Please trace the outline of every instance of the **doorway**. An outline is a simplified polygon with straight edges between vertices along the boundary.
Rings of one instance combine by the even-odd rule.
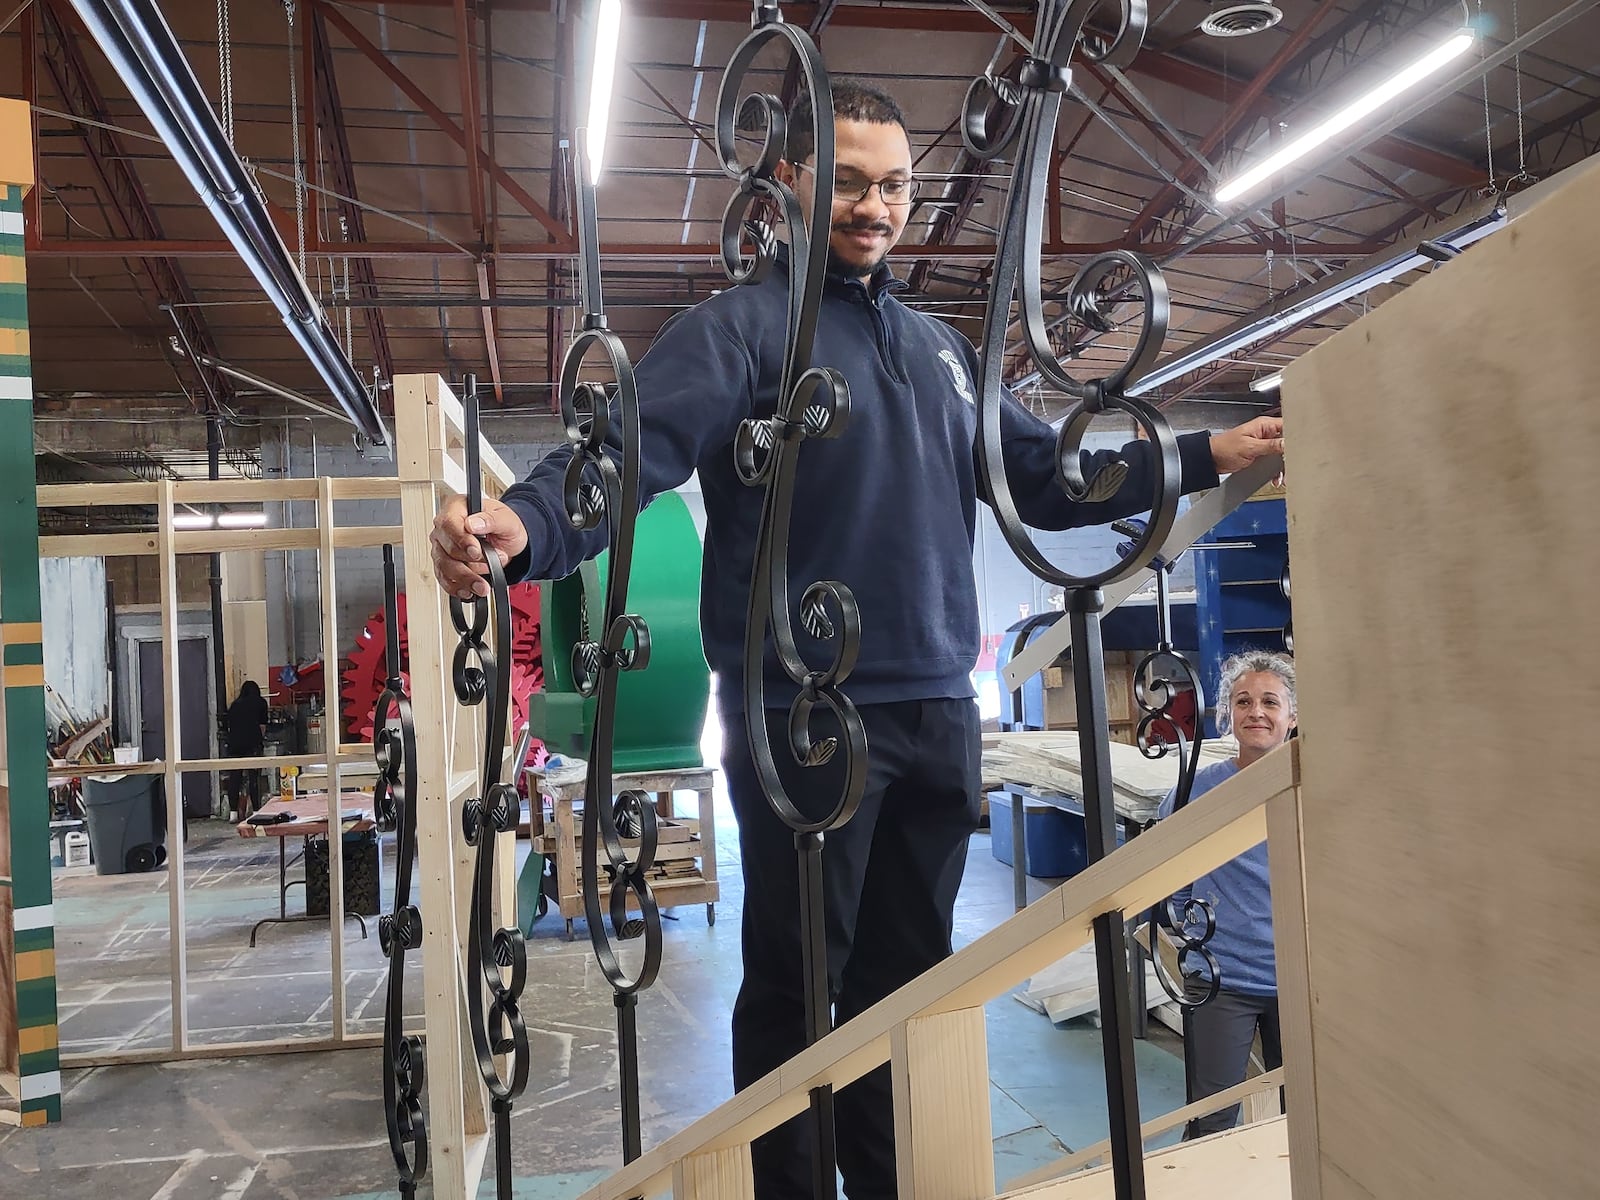
[[[179,753],[182,759],[202,759],[211,757],[213,716],[209,702],[211,686],[211,658],[207,637],[181,637],[177,646],[178,692],[180,699]],[[139,640],[138,645],[139,714],[142,761],[153,761],[165,757],[164,644],[158,640]],[[179,777],[184,809],[189,817],[210,817],[215,803],[210,772],[185,772]]]

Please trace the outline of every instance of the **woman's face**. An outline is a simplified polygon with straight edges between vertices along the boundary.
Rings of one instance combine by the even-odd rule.
[[[1274,671],[1258,671],[1243,674],[1234,686],[1230,700],[1233,731],[1243,756],[1255,758],[1285,743],[1295,726],[1295,715],[1285,683]]]

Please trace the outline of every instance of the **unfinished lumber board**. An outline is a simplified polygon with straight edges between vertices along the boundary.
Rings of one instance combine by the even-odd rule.
[[[673,1200],[752,1200],[754,1191],[750,1146],[741,1145],[689,1157],[676,1165],[673,1180]]]
[[[1019,1002],[1057,1023],[1098,1012],[1101,1003],[1094,947],[1086,946],[1074,951],[1030,978],[1025,988],[1014,995]],[[1145,994],[1148,1007],[1153,1009],[1166,1000],[1162,989],[1152,964],[1146,958],[1143,962],[1146,976]]]
[[[1158,1150],[1146,1156],[1146,1200],[1291,1200],[1287,1131],[1282,1117]],[[1112,1200],[1115,1194],[1110,1167],[1103,1167],[1058,1181],[1004,1193],[998,1200]]]
[[[1250,1077],[1241,1083],[1186,1105],[1140,1125],[1140,1137],[1145,1141],[1185,1125],[1190,1121],[1235,1104],[1250,1100],[1264,1092],[1277,1090],[1283,1082],[1283,1068]],[[1108,1138],[1032,1171],[1007,1183],[1007,1191],[1014,1191],[1060,1178],[1096,1163],[1111,1152]],[[1277,1119],[1275,1115],[1264,1119]]]
[[[984,1009],[980,1006],[912,1019],[900,1025],[891,1034],[891,1073],[893,1084],[898,1194],[926,1200],[991,1200],[995,1187],[989,1078]]]
[[[185,819],[178,762],[180,755],[181,707],[178,666],[179,646],[177,572],[173,523],[173,481],[164,479],[157,484],[158,492],[160,606],[163,652],[164,753],[166,764],[164,783],[169,849],[167,871],[172,1050],[182,1052],[188,1048],[187,930],[186,926]]]
[[[994,733],[985,735],[982,756],[982,777],[984,790],[1001,790],[1007,785],[1080,796],[1082,788],[1080,747],[1076,731],[1050,731],[1046,732]],[[1144,823],[1154,819],[1161,802],[1178,781],[1179,763],[1175,752],[1159,759],[1146,758],[1137,746],[1111,742],[1110,753],[1114,799],[1120,815]],[[1201,766],[1235,756],[1238,749],[1232,738],[1204,741],[1201,747]]]
[[[1588,950],[1600,937],[1600,807],[1594,800],[1600,744],[1572,727],[1600,704],[1600,645],[1592,635],[1600,583],[1600,420],[1594,314],[1600,311],[1600,175],[1590,172],[1289,366],[1284,385],[1302,759],[1302,807],[1312,1044],[1322,1200],[1443,1196],[1456,1200],[1593,1196],[1599,1042],[1591,1030],[1600,963]]]

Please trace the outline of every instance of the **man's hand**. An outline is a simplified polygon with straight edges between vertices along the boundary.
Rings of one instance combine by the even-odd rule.
[[[1216,470],[1220,474],[1229,474],[1243,469],[1262,457],[1284,453],[1283,418],[1262,416],[1210,438],[1210,445]]]
[[[462,599],[490,594],[486,577],[488,568],[479,539],[484,538],[504,566],[528,545],[528,536],[522,521],[512,508],[496,500],[485,498],[483,511],[468,518],[465,498],[458,495],[448,499],[435,519],[431,542],[434,569],[442,591]]]

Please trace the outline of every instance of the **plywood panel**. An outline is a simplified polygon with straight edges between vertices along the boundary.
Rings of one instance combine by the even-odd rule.
[[[1576,1197],[1596,1194],[1591,1153],[1599,1128],[1600,1039],[1594,1035],[1593,998],[1600,975],[1600,884],[1600,741],[1576,731],[1600,705],[1600,646],[1593,637],[1600,582],[1600,406],[1594,401],[1600,354],[1592,323],[1600,307],[1600,239],[1594,235],[1600,177],[1576,183],[1291,366],[1284,385],[1302,752],[1303,837],[1322,1197],[1332,1200],[1360,1197]]]

